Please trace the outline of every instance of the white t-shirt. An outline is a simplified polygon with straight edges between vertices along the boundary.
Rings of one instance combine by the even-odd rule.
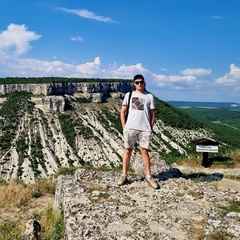
[[[134,129],[144,131],[151,131],[150,118],[150,109],[155,109],[155,105],[154,96],[150,93],[146,91],[142,92],[144,93],[139,93],[133,90],[132,95],[130,101],[129,108],[129,112],[125,128],[130,129]],[[122,105],[128,105],[128,101],[130,92],[127,92],[125,96]]]

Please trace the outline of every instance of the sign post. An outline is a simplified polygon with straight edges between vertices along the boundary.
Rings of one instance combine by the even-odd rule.
[[[202,162],[202,166],[207,167],[211,166],[208,158],[208,153],[217,153],[218,151],[218,144],[215,140],[209,139],[205,139],[205,138],[203,139],[199,139],[194,141],[196,144],[196,152],[202,152],[203,154]]]

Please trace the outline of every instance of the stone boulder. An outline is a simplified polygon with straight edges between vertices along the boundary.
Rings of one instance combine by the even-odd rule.
[[[31,220],[33,219],[30,220],[26,223],[25,230],[24,234],[22,235],[21,240],[39,240],[39,234],[41,231],[41,226],[39,222],[35,220]]]

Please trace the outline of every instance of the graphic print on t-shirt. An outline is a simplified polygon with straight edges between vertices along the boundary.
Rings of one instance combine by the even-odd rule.
[[[132,97],[132,109],[135,110],[139,110],[143,111],[144,109],[144,103],[145,99],[137,97]]]

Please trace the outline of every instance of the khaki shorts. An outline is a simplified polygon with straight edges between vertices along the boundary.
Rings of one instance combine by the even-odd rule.
[[[132,148],[135,146],[136,142],[138,142],[140,147],[142,147],[146,149],[149,149],[150,145],[150,141],[152,136],[152,132],[148,132],[137,130],[132,129],[128,129],[124,128],[123,132],[124,140],[124,147],[127,148]]]

